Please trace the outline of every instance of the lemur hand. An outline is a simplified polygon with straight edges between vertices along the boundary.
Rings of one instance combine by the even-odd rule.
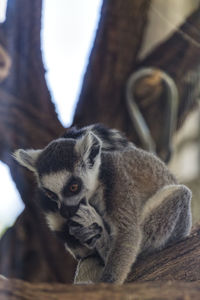
[[[79,240],[81,244],[85,245],[86,247],[90,249],[94,249],[99,238],[100,238],[103,231],[104,226],[103,221],[101,217],[91,205],[87,204],[83,204],[81,203],[78,210],[77,211],[74,216],[70,218],[69,225],[69,233]]]

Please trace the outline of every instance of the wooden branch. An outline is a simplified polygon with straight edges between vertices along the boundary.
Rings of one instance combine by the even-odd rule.
[[[87,70],[83,82],[82,90],[76,110],[73,123],[79,126],[99,122],[101,122],[109,126],[118,128],[126,132],[127,120],[128,117],[124,103],[124,88],[128,76],[131,72],[141,45],[144,29],[146,25],[148,12],[150,1],[142,0],[139,1],[135,0],[111,0],[103,2],[103,6],[101,12],[101,17],[98,28],[94,45],[91,53]]]
[[[122,286],[106,285],[107,284],[84,286],[78,286],[55,284],[46,284],[48,283],[36,284],[30,283],[18,280],[8,280],[0,279],[0,291],[1,299],[10,300],[26,299],[29,300],[72,300],[70,299],[79,300],[85,299],[90,300],[102,300],[100,299],[109,300],[117,300],[121,299],[126,300],[145,300],[149,299],[160,300],[178,299],[185,300],[199,300],[200,288],[200,282],[194,282],[189,283],[179,282],[170,282],[172,281],[164,282],[152,282],[128,284]]]
[[[51,101],[51,97],[45,79],[45,71],[42,58],[41,49],[40,33],[41,25],[41,18],[42,0],[33,0],[35,1],[27,0],[8,0],[6,16],[6,20],[2,27],[3,34],[6,41],[6,48],[12,60],[12,66],[9,78],[4,83],[2,86],[5,90],[15,96],[22,102],[30,102],[37,108],[47,114],[54,116],[55,126],[59,126],[54,106]]]
[[[9,0],[7,5],[6,22],[0,26],[1,37],[0,41],[4,41],[4,47],[10,55],[12,65],[9,76],[0,84],[0,131],[1,135],[0,148],[0,159],[7,164],[11,169],[11,173],[16,183],[20,193],[24,187],[17,183],[19,180],[19,168],[10,155],[16,148],[38,148],[43,147],[54,138],[59,136],[64,130],[57,117],[45,79],[45,72],[42,59],[41,50],[40,32],[41,24],[41,14],[42,0],[37,0],[33,1],[29,0]]]

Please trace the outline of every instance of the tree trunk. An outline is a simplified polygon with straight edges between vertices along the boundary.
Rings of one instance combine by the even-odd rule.
[[[111,127],[120,129],[126,133],[128,123],[129,127],[131,123],[124,102],[124,90],[127,78],[133,70],[141,45],[145,27],[147,24],[147,17],[150,1],[143,0],[139,1],[127,0],[128,1],[114,0],[104,1],[101,13],[101,17],[94,44],[90,57],[88,67],[84,77],[82,89],[75,114],[73,124],[80,126],[100,122],[105,124]]]

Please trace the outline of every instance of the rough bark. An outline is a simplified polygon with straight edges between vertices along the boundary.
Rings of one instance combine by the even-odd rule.
[[[135,33],[142,34],[143,30],[141,26],[146,20],[147,1],[138,1],[138,6],[134,11],[130,9],[131,22],[127,22],[122,28],[122,32],[117,32],[116,28],[124,19],[122,13],[121,18],[113,13],[109,14],[109,5],[102,10],[107,26],[100,23],[93,49],[85,76],[73,123],[80,126],[95,122],[100,122],[104,123],[110,127],[115,127],[125,132],[128,137],[137,144],[141,146],[140,141],[129,117],[125,101],[125,89],[128,78],[130,74],[140,68],[148,66],[157,67],[170,74],[175,81],[179,92],[179,99],[178,128],[194,106],[200,91],[200,79],[199,75],[200,61],[199,51],[200,47],[200,40],[199,36],[200,24],[200,13],[199,9],[190,16],[181,27],[142,61],[137,61],[137,56],[139,48],[137,45],[138,41],[130,37],[138,37]],[[164,86],[161,81],[153,76],[153,80],[146,78],[138,84],[136,95],[136,101],[147,122],[157,146],[157,152],[161,151],[160,141],[162,140],[163,130],[166,126],[165,114],[166,106],[166,91]],[[113,16],[116,24],[109,19]],[[146,8],[141,13],[142,6]],[[135,51],[129,51],[133,46]],[[105,38],[105,43],[101,42]],[[131,2],[128,1],[131,7]]]
[[[109,126],[121,129],[126,132],[128,123],[130,127],[130,121],[124,103],[124,89],[127,78],[132,71],[132,67],[135,63],[141,44],[143,35],[147,20],[147,14],[150,2],[145,0],[138,1],[126,0],[128,1],[114,0],[109,1],[104,1],[101,13],[101,17],[94,44],[90,57],[88,67],[84,79],[82,89],[76,110],[73,123],[76,125],[81,126],[92,123],[101,122]]]
[[[171,299],[192,300],[199,300],[200,284],[196,282],[191,283],[175,282],[159,282],[128,284],[123,286],[105,285],[75,286],[56,284],[51,285],[46,283],[40,284],[33,284],[18,280],[6,280],[0,279],[0,294],[2,300],[13,300],[17,299],[38,300],[72,300],[70,299],[80,300],[84,299],[91,300],[111,300],[109,299],[117,300],[121,299],[126,300],[144,300],[148,299],[161,300]]]

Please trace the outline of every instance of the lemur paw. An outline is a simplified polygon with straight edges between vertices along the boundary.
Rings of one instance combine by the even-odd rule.
[[[96,245],[97,240],[101,237],[101,234],[103,230],[102,225],[102,220],[101,218],[93,207],[88,204],[80,204],[79,208],[75,215],[70,219],[69,224],[69,233],[79,240],[81,244],[83,244],[87,247],[91,249],[94,249]]]
[[[70,221],[69,224],[69,233],[79,240],[80,243],[86,246],[91,249],[94,249],[96,245],[97,240],[101,237],[102,228],[96,223],[94,223],[87,227],[84,227],[76,222],[72,221]]]

